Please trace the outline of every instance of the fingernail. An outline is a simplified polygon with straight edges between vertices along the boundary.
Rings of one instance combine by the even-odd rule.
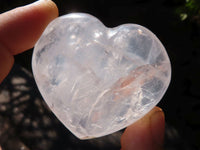
[[[27,5],[27,6],[30,5],[37,5],[44,2],[46,3],[47,2],[52,0],[38,0],[32,3]]]
[[[33,3],[38,3],[52,1],[50,0],[38,0]]]
[[[39,0],[37,1],[46,2],[51,1],[53,0]]]
[[[164,137],[165,123],[164,114],[162,110],[163,109],[159,109],[155,112],[154,112],[150,119],[151,123],[151,126],[152,136],[156,145],[161,146],[162,146],[164,141]]]

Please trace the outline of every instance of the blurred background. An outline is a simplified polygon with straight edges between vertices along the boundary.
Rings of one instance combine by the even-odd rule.
[[[162,100],[158,105],[164,110],[166,117],[165,150],[200,150],[200,58],[200,0],[54,0],[58,7],[60,15],[72,12],[84,12],[89,13],[97,17],[108,27],[114,27],[126,23],[134,23],[142,25],[148,28],[157,35],[164,45],[169,55],[172,66],[172,79],[168,90]],[[55,117],[48,108],[42,99],[39,93],[32,75],[31,64],[32,49],[15,57],[16,62],[10,74],[0,86],[0,144],[3,150],[52,150],[56,149],[63,150],[83,150],[87,149],[104,150],[115,150],[120,149],[120,137],[123,131],[104,137],[96,139],[83,141],[79,140],[70,133]],[[0,0],[0,14],[11,9],[34,2],[33,0]]]

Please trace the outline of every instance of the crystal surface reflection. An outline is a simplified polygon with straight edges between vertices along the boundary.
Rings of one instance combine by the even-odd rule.
[[[43,33],[39,40],[35,45],[32,62],[32,66],[35,79],[39,89],[43,97],[50,108],[64,125],[74,134],[81,139],[85,139],[103,136],[114,132],[126,127],[141,118],[153,108],[160,100],[164,94],[169,84],[171,76],[171,68],[169,59],[164,47],[155,35],[147,29],[139,25],[133,24],[126,24],[113,28],[107,28],[96,18],[88,14],[80,13],[72,13],[58,18],[51,22]]]

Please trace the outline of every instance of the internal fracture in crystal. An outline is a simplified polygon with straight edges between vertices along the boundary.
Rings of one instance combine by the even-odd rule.
[[[33,55],[32,64],[34,76],[39,89],[46,102],[61,122],[74,134],[81,139],[97,137],[103,136],[114,132],[126,127],[141,118],[153,108],[162,98],[169,84],[171,76],[171,68],[169,59],[165,49],[156,36],[150,31],[144,27],[134,24],[127,24],[112,28],[107,28],[96,18],[88,14],[80,13],[73,13],[58,18],[50,23],[35,46]]]

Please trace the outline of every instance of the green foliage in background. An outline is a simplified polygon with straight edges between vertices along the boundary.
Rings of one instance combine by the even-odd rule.
[[[182,0],[185,1],[182,6],[178,7],[177,10],[176,10],[182,21],[187,19],[191,20],[190,19],[194,20],[192,19],[196,18],[200,18],[200,0]]]

